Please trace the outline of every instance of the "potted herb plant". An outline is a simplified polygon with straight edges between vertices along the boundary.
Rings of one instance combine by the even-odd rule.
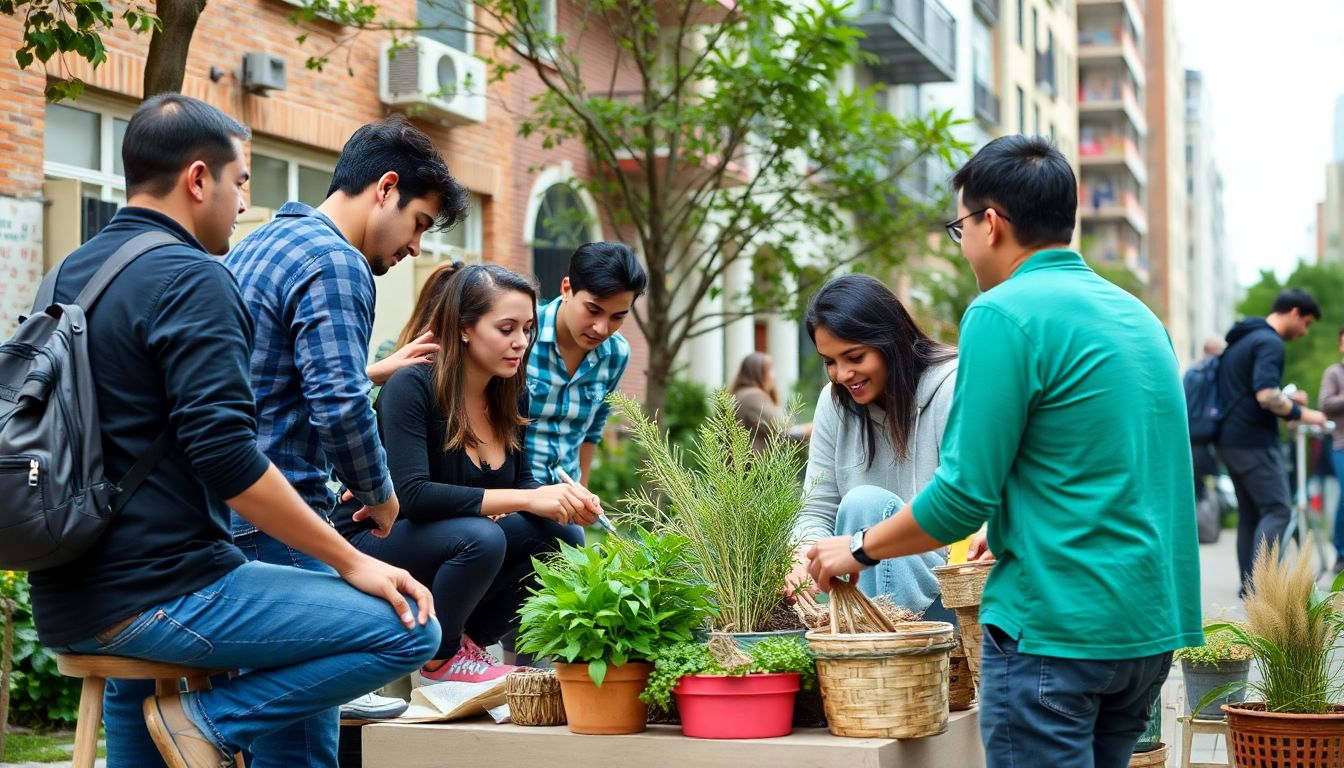
[[[1185,684],[1187,700],[1192,716],[1201,719],[1221,720],[1226,717],[1220,708],[1229,701],[1226,695],[1214,699],[1201,709],[1196,707],[1210,691],[1226,688],[1230,683],[1244,683],[1248,678],[1252,654],[1250,647],[1237,641],[1236,636],[1227,630],[1220,630],[1208,634],[1205,645],[1180,649],[1175,652],[1174,657],[1180,664]]]
[[[733,397],[721,389],[710,395],[710,412],[685,452],[671,443],[654,420],[630,397],[615,393],[610,399],[645,456],[639,470],[646,486],[624,500],[629,512],[657,532],[685,538],[699,580],[710,585],[719,612],[712,621],[712,630],[732,633],[744,648],[769,630],[776,630],[780,615],[790,618],[789,632],[800,636],[805,630],[783,601],[782,593],[794,553],[793,530],[805,500],[801,478],[804,445],[781,434],[770,437],[763,452],[753,452],[751,433],[736,420]]]
[[[1243,768],[1265,768],[1284,765],[1344,766],[1344,707],[1341,703],[1341,670],[1333,664],[1333,650],[1344,627],[1341,589],[1344,585],[1344,573],[1335,579],[1330,594],[1318,594],[1307,556],[1299,557],[1292,563],[1281,560],[1277,542],[1257,554],[1244,603],[1247,616],[1245,624],[1218,623],[1205,628],[1209,636],[1226,631],[1238,642],[1249,647],[1260,672],[1260,680],[1233,681],[1207,693],[1199,703],[1200,710],[1216,699],[1242,690],[1250,691],[1258,700],[1221,706],[1227,715],[1231,747],[1237,765]],[[1311,755],[1314,762],[1298,762],[1302,755]]]
[[[674,694],[684,735],[697,738],[726,739],[768,738],[788,735],[792,730],[794,703],[799,690],[814,690],[816,686],[815,664],[804,641],[796,637],[764,638],[750,645],[744,653],[729,643],[733,656],[714,652],[702,643],[682,643],[663,650],[656,661],[646,689],[640,698],[647,703],[667,709]]]
[[[692,639],[692,632],[714,613],[707,586],[697,581],[690,569],[687,541],[677,536],[657,536],[646,533],[635,539],[611,539],[579,549],[562,544],[559,552],[544,560],[534,560],[538,585],[520,609],[519,649],[538,657],[554,657],[569,729],[575,733],[594,734],[636,733],[646,728],[647,708],[639,698],[660,649]]]

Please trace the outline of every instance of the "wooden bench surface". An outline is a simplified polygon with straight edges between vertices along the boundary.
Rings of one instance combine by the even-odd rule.
[[[573,734],[565,727],[529,727],[494,723],[485,718],[449,723],[408,724],[392,723],[369,724],[361,729],[363,767],[368,768],[440,768],[449,754],[453,765],[495,765],[506,754],[508,764],[540,768],[660,768],[691,768],[768,766],[772,768],[814,768],[818,766],[843,766],[849,768],[984,768],[984,757],[979,735],[976,709],[951,713],[947,732],[937,736],[912,740],[837,738],[823,729],[799,729],[788,737],[754,740],[705,740],[682,737],[679,726],[651,725],[644,733],[619,736],[590,736]]]

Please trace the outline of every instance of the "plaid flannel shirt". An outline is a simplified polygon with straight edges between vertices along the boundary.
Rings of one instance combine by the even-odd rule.
[[[332,474],[352,491],[359,502],[370,505],[384,503],[394,491],[370,402],[371,383],[365,371],[374,312],[375,284],[366,258],[352,246],[326,216],[303,203],[291,202],[280,208],[274,219],[248,236],[223,259],[235,276],[256,326],[255,348],[251,360],[251,376],[256,399],[260,447],[313,509],[326,518],[336,506],[336,496],[327,484]],[[235,513],[232,527],[235,537],[257,530]]]
[[[570,378],[556,341],[556,321],[561,299],[557,298],[538,311],[538,337],[527,362],[527,383],[530,396],[529,415],[531,422],[527,428],[524,449],[532,465],[535,479],[544,484],[556,484],[562,482],[553,469],[560,467],[576,481],[580,479],[579,449],[583,443],[600,444],[610,410],[605,398],[617,389],[628,364],[630,353],[629,343],[617,332],[584,357],[574,375]]]

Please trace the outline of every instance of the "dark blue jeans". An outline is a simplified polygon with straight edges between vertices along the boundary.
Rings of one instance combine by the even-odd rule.
[[[578,525],[564,525],[526,513],[505,515],[496,522],[484,517],[460,517],[427,521],[397,520],[388,538],[380,539],[363,530],[351,537],[352,544],[362,552],[408,571],[419,581],[431,588],[443,638],[434,659],[447,660],[455,656],[464,633],[482,647],[495,643],[517,625],[517,612],[533,582],[532,557],[557,550],[559,540],[578,547],[584,545],[584,530]]]
[[[241,670],[236,678],[219,680],[212,691],[183,694],[185,713],[202,732],[214,739],[224,755],[243,749],[257,756],[247,765],[335,767],[336,744],[298,742],[283,756],[270,747],[276,734],[409,673],[428,660],[441,639],[438,622],[407,631],[386,601],[360,592],[334,575],[249,561],[208,586],[154,606],[105,643],[93,638],[69,646],[74,653],[103,653],[205,668]],[[109,768],[147,768],[164,765],[146,731],[140,702],[153,693],[153,684],[110,680],[105,719]],[[304,734],[301,726],[289,733]]]
[[[1025,768],[1044,765],[1060,768],[1125,768],[1138,741],[1147,726],[1149,711],[1170,671],[1172,652],[1126,660],[1082,660],[1024,654],[1017,651],[1017,642],[996,627],[985,626],[981,661],[979,718],[987,768]]]

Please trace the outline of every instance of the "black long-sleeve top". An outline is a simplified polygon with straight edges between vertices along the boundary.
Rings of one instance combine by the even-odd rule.
[[[434,394],[432,364],[420,364],[397,371],[382,388],[375,404],[381,437],[386,451],[388,465],[400,506],[399,519],[421,522],[447,518],[480,515],[485,489],[532,489],[540,486],[520,450],[507,451],[502,466],[486,470],[475,465],[465,450],[444,451],[446,421]],[[337,528],[346,537],[377,527],[372,521],[353,521],[351,515],[361,506],[353,501],[341,504],[332,519]],[[527,413],[527,402],[520,402],[520,413]],[[519,429],[519,445],[523,443],[523,431]]]

